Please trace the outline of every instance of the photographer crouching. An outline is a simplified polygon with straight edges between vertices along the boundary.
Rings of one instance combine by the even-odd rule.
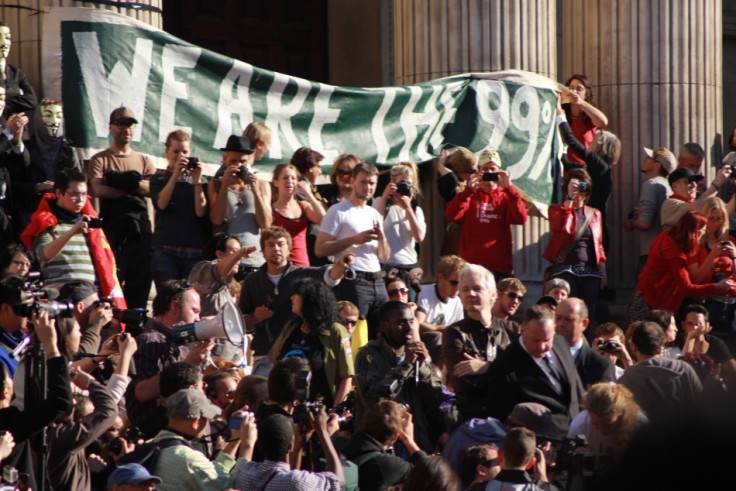
[[[39,307],[39,302],[24,289],[24,279],[11,275],[0,280],[0,360],[2,364],[3,395],[0,413],[0,431],[11,431],[17,445],[2,465],[14,467],[18,472],[28,474],[28,487],[34,489],[40,489],[36,484],[28,439],[49,424],[58,416],[70,410],[72,406],[72,400],[67,360],[59,350],[54,310]],[[24,364],[34,361],[45,367],[46,391],[41,390],[23,409],[7,405],[12,397],[11,375],[18,367],[18,360],[25,360]],[[30,360],[31,354],[13,356],[14,349],[27,345],[24,330],[31,331],[30,345],[36,356],[34,360]],[[38,382],[43,378],[39,372]],[[53,302],[47,303],[56,306]]]

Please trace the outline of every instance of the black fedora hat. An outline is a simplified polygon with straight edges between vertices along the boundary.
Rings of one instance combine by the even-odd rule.
[[[225,152],[229,151],[247,154],[252,154],[253,152],[250,146],[249,141],[247,137],[235,135],[231,135],[228,139],[225,147],[220,149],[220,150]]]

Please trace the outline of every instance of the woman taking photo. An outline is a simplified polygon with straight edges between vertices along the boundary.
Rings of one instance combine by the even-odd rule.
[[[344,401],[350,389],[355,372],[352,357],[349,351],[349,336],[344,327],[337,323],[337,313],[336,300],[331,288],[320,282],[307,278],[294,281],[293,288],[295,293],[291,296],[292,310],[296,317],[284,325],[282,332],[274,343],[269,353],[270,362],[275,363],[281,359],[295,356],[304,358],[308,361],[312,375],[310,394],[312,401],[321,396],[326,407],[331,408]]]
[[[198,158],[190,166],[191,136],[181,130],[176,130],[167,136],[165,153],[168,164],[166,171],[156,173],[150,180],[150,196],[155,209],[155,229],[153,241],[152,272],[157,289],[165,280],[187,278],[194,265],[201,260],[204,241],[202,226],[202,219],[206,213],[206,199],[202,179],[202,165]]]
[[[322,204],[312,193],[310,184],[299,179],[299,172],[294,165],[287,163],[277,165],[273,173],[273,182],[277,192],[277,200],[272,204],[273,214],[273,225],[280,226],[286,229],[292,237],[292,247],[290,255],[291,262],[297,266],[310,266],[310,262],[307,245],[307,228],[310,223],[319,225],[324,217],[325,210]],[[304,200],[297,200],[298,190],[304,196]]]
[[[569,296],[583,299],[588,309],[590,319],[595,320],[595,312],[600,290],[606,286],[606,256],[603,246],[601,213],[598,209],[587,206],[592,190],[592,182],[588,173],[582,169],[571,169],[562,185],[567,194],[562,204],[552,204],[549,209],[549,219],[552,236],[543,256],[554,264],[551,277],[564,279],[570,286]]]
[[[416,204],[416,198],[419,193],[418,187],[418,176],[416,165],[412,162],[401,162],[390,169],[390,180],[381,197],[375,200],[373,205],[384,218],[383,228],[391,251],[388,261],[383,265],[383,269],[387,271],[396,268],[406,284],[415,283],[409,276],[409,271],[418,267],[418,254],[415,245],[423,241],[426,233],[426,225],[423,210]]]
[[[712,196],[703,200],[699,210],[707,219],[706,232],[701,238],[696,255],[691,258],[688,264],[688,268],[692,281],[699,284],[717,282],[726,278],[733,278],[736,271],[733,264],[736,257],[736,248],[729,234],[728,221],[728,216],[725,203],[718,197]],[[705,298],[705,306],[708,310],[710,323],[715,328],[724,332],[733,332],[736,327],[735,309],[736,305],[736,297],[717,295]]]
[[[604,248],[608,251],[609,237],[606,219],[608,202],[612,189],[612,167],[618,163],[621,153],[621,143],[617,136],[610,132],[599,129],[595,134],[589,150],[576,137],[566,118],[558,98],[557,121],[562,139],[568,146],[568,155],[573,154],[582,159],[586,165],[585,169],[591,177],[593,187],[588,204],[601,212],[603,228],[603,240]]]
[[[726,279],[713,283],[697,284],[692,281],[688,269],[688,263],[697,253],[700,239],[705,232],[707,218],[699,212],[689,211],[671,228],[659,234],[651,244],[647,261],[640,275],[626,314],[627,324],[640,319],[651,309],[665,309],[671,312],[678,312],[685,298],[701,298],[713,295],[736,295],[736,284]]]

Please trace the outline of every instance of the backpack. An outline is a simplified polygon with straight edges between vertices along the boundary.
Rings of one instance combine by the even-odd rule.
[[[149,442],[139,445],[131,452],[120,457],[117,462],[118,466],[124,464],[136,463],[141,465],[147,469],[150,474],[154,474],[160,455],[161,450],[171,447],[182,445],[192,448],[187,442],[179,438],[167,438],[159,441]]]

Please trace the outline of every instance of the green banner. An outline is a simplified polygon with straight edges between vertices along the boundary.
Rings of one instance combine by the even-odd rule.
[[[108,120],[110,111],[121,104],[132,108],[140,121],[134,136],[134,149],[163,158],[165,138],[170,131],[181,128],[193,136],[193,153],[209,163],[218,163],[228,135],[240,133],[251,120],[265,123],[275,135],[269,152],[259,166],[268,167],[288,159],[297,147],[308,146],[324,153],[327,165],[340,153],[351,153],[382,166],[405,160],[424,162],[433,158],[444,145],[463,146],[477,152],[486,147],[497,148],[516,185],[543,207],[550,202],[552,180],[549,172],[557,151],[554,90],[506,80],[493,79],[494,74],[462,75],[412,85],[378,88],[359,88],[332,86],[258,68],[193,45],[165,33],[110,12],[87,9],[53,9],[64,13],[46,21],[58,23],[61,49],[58,58],[45,52],[44,59],[60,60],[62,75],[60,85],[65,108],[67,136],[76,146],[92,150],[108,147]],[[44,41],[44,50],[54,48]],[[81,10],[85,15],[72,15]]]

